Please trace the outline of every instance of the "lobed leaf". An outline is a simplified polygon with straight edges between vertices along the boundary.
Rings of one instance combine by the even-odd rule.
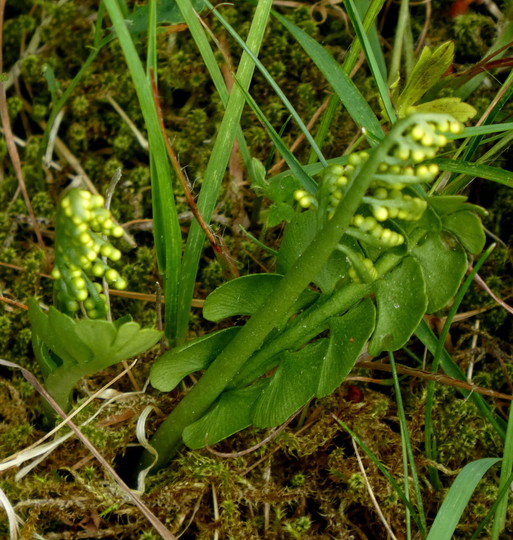
[[[72,389],[79,379],[93,374],[117,363],[140,354],[156,344],[163,333],[152,329],[141,329],[137,323],[129,321],[121,324],[102,320],[74,320],[51,306],[48,314],[43,313],[35,300],[31,299],[29,303],[29,311],[33,332],[33,347],[44,374],[47,389],[65,411],[69,406],[69,397]]]
[[[423,272],[419,262],[412,257],[406,257],[400,264],[382,278],[374,281],[374,290],[377,306],[377,318],[376,327],[371,339],[368,350],[370,355],[377,356],[384,351],[394,351],[402,347],[412,335],[426,311],[428,300]]]
[[[150,381],[153,387],[161,391],[169,391],[176,387],[184,377],[199,370],[206,369],[210,364],[233,338],[240,329],[240,327],[230,327],[192,340],[183,345],[168,351],[158,358],[156,362],[152,365],[150,373]]]
[[[433,86],[438,83],[440,79],[448,69],[452,63],[454,55],[454,42],[447,42],[432,51],[428,46],[424,47],[420,56],[414,68],[409,77],[403,90],[397,99],[396,105],[398,114],[401,117],[406,115],[410,107],[419,101],[426,92]]]
[[[441,234],[431,232],[427,232],[424,240],[412,249],[412,254],[421,265],[428,298],[427,313],[432,313],[446,306],[456,293],[467,268],[467,257],[465,251],[457,241],[447,233],[443,242]]]
[[[269,380],[263,380],[249,387],[224,392],[210,410],[199,420],[186,427],[183,432],[183,441],[190,448],[195,449],[202,448],[206,445],[212,445],[248,427],[252,424],[252,420],[255,403],[267,385]]]

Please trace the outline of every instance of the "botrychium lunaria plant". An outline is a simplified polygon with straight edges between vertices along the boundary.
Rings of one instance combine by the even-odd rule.
[[[105,201],[103,197],[78,188],[72,188],[63,196],[58,209],[56,223],[55,261],[52,275],[55,280],[55,305],[64,313],[72,314],[78,311],[82,305],[88,317],[94,319],[105,317],[108,310],[107,298],[103,293],[103,286],[99,279],[103,278],[111,286],[119,290],[125,289],[128,283],[117,271],[109,265],[109,260],[115,262],[121,258],[121,251],[112,245],[108,238],[121,238],[124,229],[115,223],[109,210],[104,207]]]

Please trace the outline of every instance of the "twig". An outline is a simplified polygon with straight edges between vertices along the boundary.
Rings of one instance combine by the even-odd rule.
[[[415,50],[415,54],[419,54],[424,44],[425,39],[428,31],[431,20],[432,9],[431,0],[425,0],[421,3],[426,5],[426,18],[421,33],[419,37],[417,46]]]
[[[489,295],[498,304],[506,310],[511,314],[513,314],[513,307],[512,307],[497,296],[493,292],[488,286],[484,280],[477,273],[474,278],[474,279]],[[469,264],[469,270],[472,270],[472,268]]]
[[[364,466],[358,451],[358,449],[355,441],[352,437],[352,442],[353,446],[360,470],[363,476],[369,495],[379,517],[386,529],[388,533],[393,540],[397,540],[397,538],[393,532],[390,526],[386,520],[376,499],[374,495],[373,490],[371,486],[368,478],[366,474]]]
[[[52,157],[60,125],[64,117],[66,109],[62,108],[57,114],[55,118],[48,137],[48,143],[43,159],[43,165],[48,166],[52,161]]]
[[[10,122],[7,104],[7,99],[4,79],[0,81],[0,117],[3,126],[7,148],[25,201],[40,248],[45,252],[45,246],[31,203],[24,180],[22,171],[20,158],[16,146]],[[3,70],[3,33],[4,13],[6,0],[0,0],[0,74]]]
[[[148,142],[144,136],[134,123],[116,101],[109,95],[107,95],[106,98],[109,103],[124,121],[130,129],[134,135],[141,147],[147,152],[149,147]]]
[[[513,396],[488,389],[480,387],[472,383],[452,378],[440,373],[434,373],[412,368],[398,364],[396,366],[397,372],[407,375],[428,380],[432,380],[439,383],[492,397],[509,401],[513,400]],[[356,367],[366,369],[377,370],[391,372],[392,370],[391,365],[376,361],[364,361],[356,363]]]
[[[0,365],[20,370],[25,379],[36,389],[59,415],[64,419],[66,423],[86,447],[95,457],[107,472],[138,508],[164,540],[176,540],[176,538],[153,513],[143,502],[129,487],[106,460],[88,438],[83,435],[78,427],[70,420],[66,414],[31,372],[16,364],[5,360],[0,360]],[[1,5],[4,0],[0,0]]]

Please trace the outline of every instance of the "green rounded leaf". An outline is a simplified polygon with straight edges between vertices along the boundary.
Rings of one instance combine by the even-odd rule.
[[[455,235],[466,250],[473,254],[478,254],[483,250],[486,240],[484,230],[481,221],[477,215],[472,212],[466,211],[462,211],[443,217],[443,225],[444,229],[449,231]]]
[[[183,441],[189,448],[196,449],[218,442],[251,425],[255,403],[261,395],[263,390],[268,385],[268,380],[263,380],[249,387],[225,392],[208,412],[199,420],[186,427],[183,433]]]
[[[282,278],[280,274],[253,274],[229,281],[223,284],[215,290],[206,298],[203,309],[203,315],[205,319],[216,322],[229,317],[244,315],[251,315],[256,312],[266,299],[273,291]]]
[[[321,398],[333,392],[345,379],[353,367],[365,344],[374,330],[376,313],[374,305],[370,299],[365,299],[343,316],[332,318],[329,322],[330,333],[328,349],[321,366],[319,380],[315,396]]]
[[[273,292],[283,276],[276,274],[252,274],[226,282],[215,290],[206,298],[203,309],[203,316],[208,320],[216,322],[229,317],[238,316],[252,316]],[[318,297],[318,293],[306,289],[300,296],[296,303],[292,306],[290,315],[310,304]]]
[[[428,233],[423,242],[419,244],[412,250],[412,254],[421,265],[426,287],[428,299],[427,313],[432,313],[446,306],[456,293],[465,274],[467,267],[467,258],[464,250],[454,237],[447,233],[442,241],[442,235],[434,233]]]
[[[305,347],[297,352],[284,352],[279,366],[257,403],[253,419],[254,425],[258,427],[272,427],[277,426],[284,422],[315,395],[318,387],[321,366],[327,352],[329,343],[327,339],[321,339]]]
[[[399,349],[405,344],[417,327],[425,312],[428,304],[425,281],[420,264],[412,257],[407,257],[396,268],[374,283],[374,291],[377,307],[377,317],[376,328],[369,344],[369,354],[376,356],[385,351],[393,351]]]
[[[158,358],[156,362],[152,365],[150,373],[150,381],[153,387],[161,391],[169,391],[176,387],[184,377],[199,370],[206,369],[210,364],[220,353],[233,338],[240,329],[240,327],[232,327],[206,335],[190,341],[183,345],[168,351]]]

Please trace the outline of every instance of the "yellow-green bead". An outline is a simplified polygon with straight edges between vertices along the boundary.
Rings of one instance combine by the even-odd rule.
[[[76,299],[81,302],[85,301],[88,297],[88,293],[87,290],[82,289],[78,291],[78,292],[76,295]]]
[[[82,290],[86,289],[86,282],[84,278],[80,277],[74,277],[72,280],[73,283],[77,289]]]
[[[425,135],[425,130],[421,126],[417,125],[412,128],[411,133],[411,137],[415,140],[421,140]]]
[[[84,303],[84,307],[89,311],[89,310],[93,310],[96,306],[96,302],[91,298],[87,298]]]
[[[124,234],[124,229],[120,226],[116,226],[112,229],[111,234],[113,237],[118,238],[122,237]]]
[[[426,155],[424,151],[417,149],[412,151],[411,156],[412,160],[416,163],[423,161],[425,159]]]
[[[114,282],[120,277],[118,272],[115,270],[111,268],[109,268],[105,273],[105,278],[109,283],[113,283]]]
[[[119,277],[114,283],[114,288],[118,290],[124,290],[127,286],[127,282],[123,277]]]
[[[389,215],[388,209],[382,206],[375,206],[373,209],[373,214],[377,221],[384,221],[388,219]]]
[[[92,270],[93,275],[97,277],[102,277],[105,271],[105,269],[104,265],[100,263],[97,263],[93,265]]]

